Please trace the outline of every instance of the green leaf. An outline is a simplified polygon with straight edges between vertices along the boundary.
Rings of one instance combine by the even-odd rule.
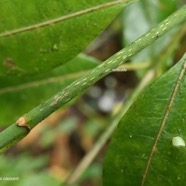
[[[31,184],[32,185],[42,185],[49,186],[51,185],[58,186],[60,185],[59,181],[55,178],[48,172],[44,168],[48,163],[49,159],[47,154],[37,156],[37,158],[27,153],[23,153],[18,155],[17,157],[14,153],[14,156],[10,156],[4,155],[6,156],[0,156],[0,163],[1,165],[0,170],[1,178],[2,178],[1,182],[1,186],[10,186],[8,185],[17,186],[26,186]],[[11,177],[16,179],[12,181],[8,180],[2,180]]]
[[[43,72],[63,64],[73,58],[85,48],[115,17],[123,7],[127,1],[123,0],[119,1],[109,0],[85,0],[80,2],[76,0],[61,0],[63,1],[55,0],[50,1],[42,0],[39,1],[35,0],[26,1],[20,0],[10,0],[12,1],[1,0],[0,7],[0,49],[1,53],[0,58],[0,77],[8,74],[19,76]]]
[[[186,109],[185,105],[186,91],[186,78],[185,74],[186,70],[186,53],[181,61],[172,68],[165,74],[153,83],[141,94],[137,100],[131,107],[121,121],[113,137],[106,156],[104,164],[104,186],[141,185],[155,186],[159,185],[163,186],[178,185],[180,186],[185,185],[186,179],[186,171],[185,167],[186,157],[186,149],[183,140],[186,140],[186,128],[185,124],[186,118]]]
[[[0,78],[0,98],[1,108],[0,116],[1,120],[0,121],[0,126],[6,126],[14,121],[27,110],[31,109],[36,105],[44,101],[66,86],[89,70],[97,66],[98,61],[92,58],[88,57],[84,55],[80,55],[75,58],[68,63],[49,72],[36,77],[29,78],[25,79],[21,78],[14,78],[9,77],[5,78]]]

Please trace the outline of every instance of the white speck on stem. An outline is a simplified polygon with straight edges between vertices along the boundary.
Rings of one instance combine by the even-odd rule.
[[[76,86],[81,83],[79,82],[78,82],[74,85]]]
[[[159,34],[160,32],[158,30],[156,34]]]
[[[83,86],[87,84],[85,81],[84,83],[82,83]]]
[[[108,69],[104,72],[106,73],[110,71],[110,69]]]

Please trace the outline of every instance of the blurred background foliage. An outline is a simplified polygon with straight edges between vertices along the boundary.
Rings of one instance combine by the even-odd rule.
[[[0,181],[1,186],[13,185],[18,186],[49,185],[57,186],[64,182],[81,161],[95,144],[99,136],[105,131],[114,115],[125,102],[147,70],[152,66],[157,69],[157,76],[159,76],[173,65],[177,61],[178,61],[186,50],[186,32],[185,23],[174,29],[141,52],[130,59],[127,64],[133,64],[133,67],[127,71],[121,69],[110,74],[88,89],[84,95],[71,103],[71,106],[67,106],[53,114],[36,127],[30,134],[14,147],[0,157],[0,177],[19,177],[19,181]],[[111,25],[85,49],[83,53],[91,57],[97,63],[103,61],[133,41],[180,7],[186,2],[183,0],[143,0],[128,7],[122,11]],[[74,185],[81,186],[102,186],[102,163],[107,145],[99,153],[94,161],[77,181]],[[40,95],[32,95],[34,100]],[[64,84],[61,79],[56,83]],[[76,70],[76,64],[72,69],[72,72]]]

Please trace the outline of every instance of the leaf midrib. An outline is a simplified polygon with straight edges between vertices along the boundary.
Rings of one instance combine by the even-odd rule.
[[[0,95],[7,93],[23,90],[27,88],[30,88],[39,86],[58,82],[62,80],[65,81],[70,79],[77,78],[85,74],[88,71],[80,71],[82,72],[75,73],[64,75],[53,77],[49,77],[51,78],[45,79],[43,81],[43,79],[35,81],[23,83],[23,84],[13,86],[9,86],[4,88],[0,88]]]
[[[113,1],[109,2],[99,5],[89,8],[76,12],[55,18],[53,19],[38,23],[29,26],[21,27],[23,28],[13,29],[13,30],[0,33],[0,38],[7,37],[24,32],[25,32],[41,28],[41,27],[45,27],[53,25],[79,16],[93,12],[98,10],[103,9],[120,4],[125,3],[123,2],[128,2],[128,0],[120,0],[116,1]],[[137,1],[135,0],[131,0],[130,3],[134,1]]]
[[[141,186],[144,186],[144,184],[146,180],[147,175],[149,171],[150,166],[153,158],[156,151],[156,148],[162,132],[164,128],[169,115],[171,109],[175,99],[181,83],[180,83],[183,78],[186,71],[186,59],[184,59],[184,60],[181,71],[180,72],[177,79],[171,95],[170,100],[168,104],[166,109],[165,114],[162,121],[158,132],[156,137],[151,151],[150,154],[143,176],[141,184]]]

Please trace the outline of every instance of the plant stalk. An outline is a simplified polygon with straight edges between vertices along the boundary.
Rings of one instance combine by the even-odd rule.
[[[131,57],[143,49],[163,35],[171,29],[182,22],[186,20],[186,4],[183,7],[168,17],[155,27],[138,39],[123,49],[121,50],[85,75],[78,79],[49,99],[39,105],[24,115],[19,118],[16,123],[13,124],[9,127],[0,133],[0,153],[4,152],[14,144],[24,137],[31,129],[44,119],[63,105],[79,94],[84,91],[90,86],[111,72],[116,68],[126,61]]]

